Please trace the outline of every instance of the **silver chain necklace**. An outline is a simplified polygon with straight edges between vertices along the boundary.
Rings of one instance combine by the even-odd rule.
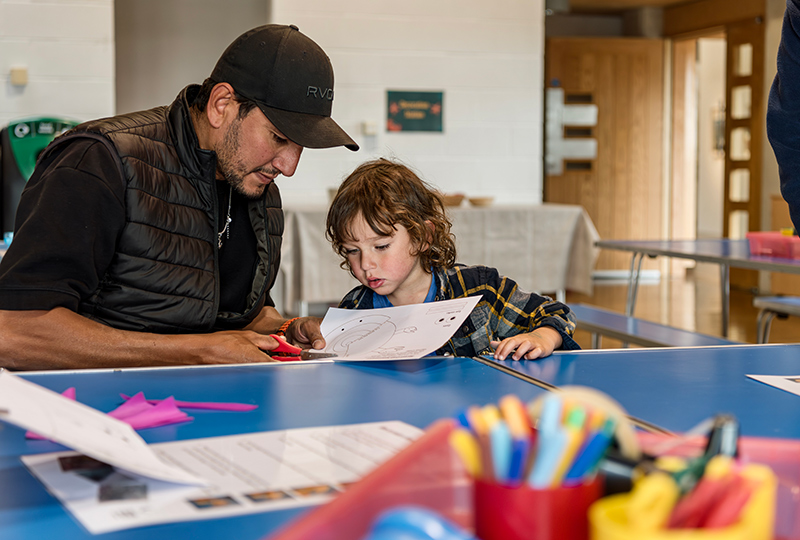
[[[230,239],[230,233],[229,226],[232,222],[231,213],[232,191],[232,187],[231,185],[229,196],[228,207],[227,212],[227,216],[224,228],[218,234],[218,247],[221,248],[223,243],[222,237],[224,233],[226,235],[226,239]]]

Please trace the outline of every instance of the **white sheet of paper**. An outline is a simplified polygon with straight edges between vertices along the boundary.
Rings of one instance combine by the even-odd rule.
[[[143,439],[126,423],[111,417],[104,413],[21,378],[6,370],[0,369],[0,420],[37,433],[83,454],[113,466],[136,474],[169,482],[198,485],[205,484],[205,480],[190,473],[175,464],[166,463],[157,457]]]
[[[435,351],[448,341],[480,301],[480,296],[471,297],[428,303],[367,310],[349,310],[334,308],[328,310],[321,325],[321,331],[326,341],[324,352],[337,354],[334,360],[361,361],[417,359]]]
[[[397,421],[265,432],[152,444],[151,448],[164,461],[180,464],[194,474],[209,479],[210,485],[203,487],[178,486],[147,479],[147,499],[98,502],[97,484],[77,474],[61,471],[56,458],[73,453],[56,453],[25,456],[22,460],[72,514],[93,534],[162,523],[218,518],[324,503],[404,448],[423,433],[419,428]]]
[[[747,374],[746,376],[750,378],[766,384],[800,396],[800,375],[755,375]]]

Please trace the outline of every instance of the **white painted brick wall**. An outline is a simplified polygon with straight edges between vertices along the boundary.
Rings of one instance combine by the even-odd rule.
[[[542,144],[544,27],[543,0],[407,0],[402,2],[383,0],[272,0],[272,22],[295,25],[324,48],[333,61],[336,83],[333,117],[363,148],[355,154],[344,149],[306,150],[294,177],[278,180],[287,205],[327,202],[326,188],[336,186],[359,163],[378,156],[396,157],[411,165],[427,180],[447,192],[463,192],[469,195],[495,195],[497,203],[542,202]],[[386,128],[386,90],[444,91],[444,133],[387,133]],[[380,130],[376,136],[366,137],[359,131],[362,121],[376,122]]]
[[[53,115],[83,120],[114,114],[114,31],[113,0],[0,0],[0,79],[2,86],[0,101],[0,126],[4,126],[13,120],[31,116]],[[10,85],[10,68],[24,65],[28,70],[28,84],[22,87]]]
[[[408,0],[401,2],[385,0],[272,0],[272,22],[296,24],[330,54],[336,74],[335,119],[363,146],[356,154],[344,149],[306,150],[295,177],[279,180],[287,204],[326,203],[328,187],[336,186],[357,164],[379,155],[402,159],[443,191],[495,196],[498,203],[541,202],[542,170],[543,0]],[[114,0],[0,0],[0,80],[4,81],[0,103],[0,125],[25,116],[52,114],[84,120],[115,114],[114,33]],[[386,133],[386,91],[390,89],[444,91],[444,133]],[[20,88],[9,85],[9,69],[17,64],[29,67],[29,85]],[[360,130],[362,121],[374,122],[379,128],[377,136],[365,137]],[[166,95],[173,96],[179,89],[174,82],[150,77],[151,84],[168,86]],[[214,35],[214,28],[192,29],[193,35],[200,31]]]

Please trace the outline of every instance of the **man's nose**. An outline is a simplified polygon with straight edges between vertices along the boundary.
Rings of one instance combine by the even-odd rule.
[[[278,154],[273,160],[272,165],[279,170],[283,176],[290,177],[295,173],[303,148],[295,143],[289,141],[286,147],[280,150]]]

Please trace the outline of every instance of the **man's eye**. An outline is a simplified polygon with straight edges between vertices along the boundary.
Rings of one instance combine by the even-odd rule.
[[[287,139],[276,134],[277,133],[272,132],[272,136],[275,141],[281,144],[287,142]]]

